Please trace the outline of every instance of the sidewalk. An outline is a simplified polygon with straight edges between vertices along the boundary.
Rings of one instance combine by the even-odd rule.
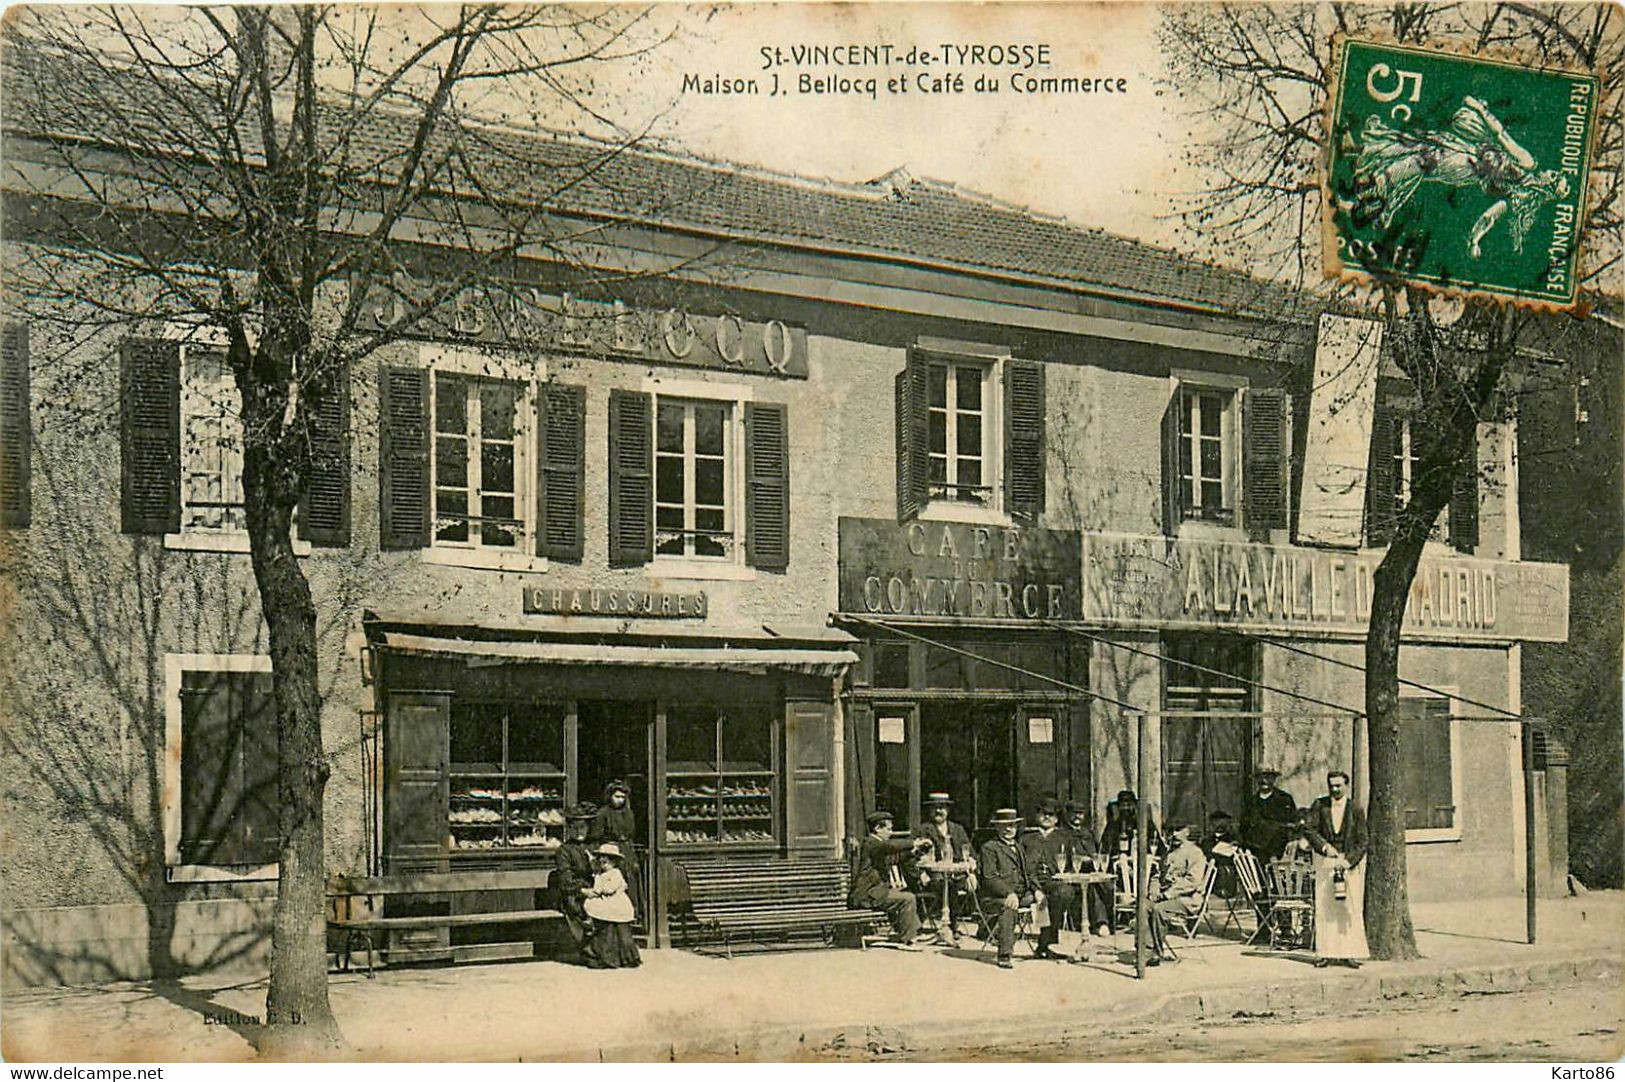
[[[1609,892],[1540,902],[1540,943],[1524,944],[1522,898],[1414,906],[1422,961],[1368,964],[1358,971],[1314,968],[1306,957],[1272,955],[1204,935],[1182,952],[1182,964],[1150,970],[1146,982],[1134,981],[1132,966],[1104,959],[1086,967],[1019,958],[1013,972],[996,969],[990,952],[960,951],[798,951],[719,958],[675,950],[645,952],[645,965],[637,971],[595,972],[551,962],[382,971],[374,981],[357,974],[334,975],[330,998],[354,1057],[365,1060],[804,1059],[834,1045],[942,1046],[963,1031],[985,1040],[1042,1026],[1048,1034],[1097,1031],[1133,1021],[1207,1018],[1410,995],[1621,979],[1625,894]],[[265,982],[196,977],[164,988],[146,984],[27,991],[4,998],[1,1036],[7,1060],[240,1060],[253,1058],[252,1025],[205,1023],[206,1014],[256,1016],[263,1010]],[[1119,958],[1131,959],[1131,937],[1122,935]]]

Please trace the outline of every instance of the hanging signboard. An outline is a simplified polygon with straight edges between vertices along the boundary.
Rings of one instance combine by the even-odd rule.
[[[1258,633],[1304,633],[1363,638],[1371,609],[1373,576],[1383,551],[1344,553],[1240,542],[1175,540],[1160,536],[1088,533],[1084,535],[1083,618],[1111,626],[1206,629],[1229,628]],[[1423,557],[1413,582],[1402,632],[1407,640],[1561,642],[1567,639],[1569,579],[1566,565],[1455,557]]]
[[[1305,411],[1310,427],[1305,446],[1304,471],[1297,537],[1302,543],[1357,548],[1363,537],[1363,516],[1383,326],[1380,322],[1323,314],[1319,321],[1311,401]]]

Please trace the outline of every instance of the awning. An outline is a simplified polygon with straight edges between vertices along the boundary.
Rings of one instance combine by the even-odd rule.
[[[479,640],[385,631],[379,644],[386,649],[408,654],[467,658],[474,665],[480,661],[653,667],[755,673],[776,671],[828,677],[840,676],[845,667],[858,662],[857,654],[848,649],[766,648],[727,645],[707,646],[672,646],[544,641]]]

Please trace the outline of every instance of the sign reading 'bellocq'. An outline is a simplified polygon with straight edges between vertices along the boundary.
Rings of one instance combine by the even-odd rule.
[[[839,523],[839,604],[842,611],[852,613],[961,619],[1011,619],[1016,620],[1075,619],[1080,611],[1079,588],[1081,549],[1077,533],[1028,527],[914,521],[901,525],[891,520],[842,517]]]

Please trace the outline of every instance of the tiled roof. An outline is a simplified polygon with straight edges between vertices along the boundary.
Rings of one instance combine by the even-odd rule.
[[[1083,228],[947,184],[912,178],[900,170],[867,184],[815,180],[676,153],[500,127],[468,125],[458,131],[467,172],[482,192],[517,203],[735,238],[756,244],[848,254],[1030,281],[1069,290],[1117,294],[1158,303],[1255,316],[1281,316],[1304,299],[1284,287],[1101,230]],[[67,134],[93,141],[115,127],[107,143],[125,146],[133,131],[140,145],[187,143],[175,124],[186,113],[168,93],[133,77],[112,86],[70,61],[13,45],[5,50],[5,128],[20,134]],[[375,110],[353,138],[348,161],[388,165],[411,143],[414,118]],[[239,135],[248,154],[258,153],[257,132],[243,123]],[[328,130],[337,130],[345,115],[335,106]]]

